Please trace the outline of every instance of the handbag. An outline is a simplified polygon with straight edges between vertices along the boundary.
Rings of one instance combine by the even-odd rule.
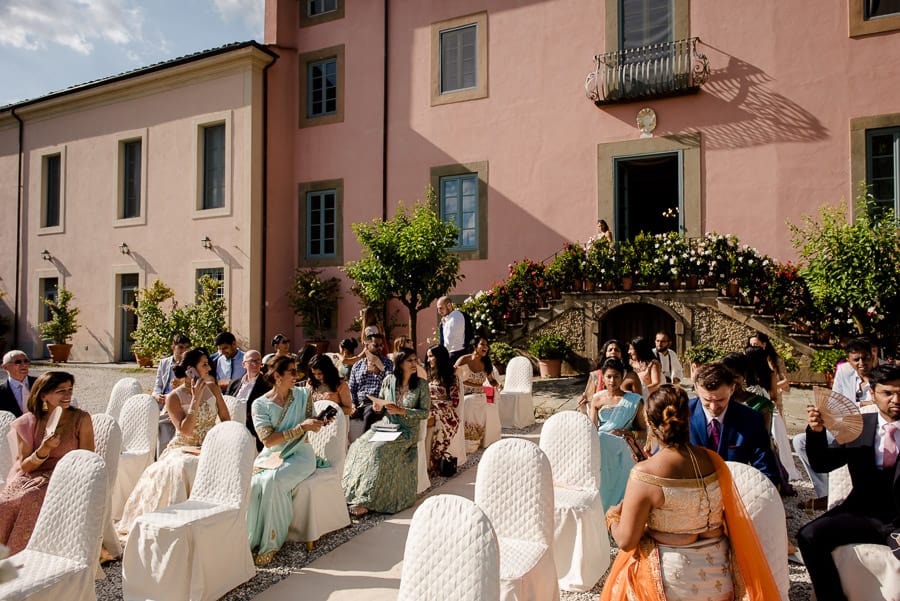
[[[439,472],[440,476],[447,478],[454,476],[457,470],[457,458],[448,453],[444,453],[441,458],[439,468]]]

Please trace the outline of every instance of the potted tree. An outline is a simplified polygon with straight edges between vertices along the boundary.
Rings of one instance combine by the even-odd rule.
[[[152,366],[153,360],[166,356],[171,352],[170,347],[173,333],[170,320],[161,306],[162,303],[174,297],[174,292],[160,280],[156,280],[150,287],[138,290],[136,297],[136,307],[125,306],[125,310],[133,310],[137,318],[137,325],[131,336],[133,341],[132,350],[139,366],[144,367]]]
[[[539,363],[541,377],[547,377],[556,378],[560,377],[562,359],[564,358],[569,349],[568,343],[561,335],[553,333],[545,333],[539,335],[532,339],[529,345],[529,352],[537,358]]]
[[[838,362],[846,358],[846,353],[840,349],[827,349],[823,350],[816,350],[813,354],[810,365],[811,372],[823,374],[825,379],[826,386],[832,387],[835,372]]]
[[[43,337],[50,339],[54,342],[46,345],[51,356],[51,361],[55,363],[63,363],[68,361],[72,346],[68,341],[78,330],[77,316],[80,310],[70,305],[73,299],[72,293],[64,288],[59,288],[56,300],[44,299],[44,303],[50,312],[50,319],[39,324],[39,328]]]
[[[322,353],[327,352],[329,345],[326,335],[331,326],[331,318],[340,296],[340,281],[337,277],[325,278],[320,277],[322,271],[314,268],[297,268],[295,275],[294,282],[287,293],[292,310],[301,320],[301,324],[310,344],[314,344],[317,348],[317,352]]]
[[[707,345],[696,345],[686,349],[683,357],[683,361],[690,366],[692,380],[695,372],[701,365],[719,360],[725,355],[725,352],[718,348]]]

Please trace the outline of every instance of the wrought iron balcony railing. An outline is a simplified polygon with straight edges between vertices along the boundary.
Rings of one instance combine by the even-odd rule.
[[[594,56],[595,68],[586,78],[585,91],[589,99],[598,105],[621,103],[638,99],[696,93],[709,76],[709,65],[707,57],[696,49],[700,38],[691,38],[682,40],[601,54]]]

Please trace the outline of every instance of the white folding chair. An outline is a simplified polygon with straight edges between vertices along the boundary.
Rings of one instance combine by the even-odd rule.
[[[590,420],[585,414],[574,411],[563,411],[550,417],[543,426],[540,437],[540,447],[547,456],[552,469],[554,488],[554,513],[555,523],[553,551],[559,586],[562,590],[585,592],[590,590],[602,576],[609,565],[610,542],[605,526],[605,515],[599,494],[600,452],[599,438]]]
[[[506,378],[498,399],[500,423],[503,428],[526,428],[534,424],[534,414],[532,388],[532,382],[533,370],[531,362],[525,357],[519,356],[513,358],[509,363],[506,369]]]
[[[105,412],[118,421],[123,406],[127,399],[143,392],[140,382],[136,378],[127,377],[119,380],[114,386],[111,392],[108,404]]]
[[[63,456],[53,471],[37,522],[26,548],[11,558],[12,563],[20,567],[16,578],[0,585],[0,598],[9,601],[96,601],[94,577],[100,552],[100,544],[107,503],[107,475],[103,460],[95,453],[84,450],[73,450]]]
[[[103,459],[105,465],[108,478],[107,488],[108,496],[102,534],[102,544],[111,557],[119,557],[123,552],[111,517],[111,495],[117,474],[117,469],[122,448],[122,433],[120,427],[110,415],[103,413],[91,415],[94,437],[95,452]]]
[[[490,519],[499,543],[500,557],[501,601],[533,600],[552,601],[560,599],[552,548],[554,527],[552,474],[548,459],[537,445],[520,437],[500,440],[485,451],[480,462],[475,485],[475,502]]]
[[[222,395],[229,412],[230,420],[244,424],[246,423],[247,403],[242,401],[231,395]],[[217,423],[221,423],[221,420],[217,419]]]
[[[11,444],[7,444],[11,430],[10,424],[16,419],[13,413],[6,411],[0,411],[0,487],[2,487],[16,459],[16,454],[13,453],[13,449]]]
[[[790,588],[787,553],[788,541],[784,508],[779,492],[768,478],[760,471],[753,466],[729,461],[727,465],[731,473],[734,484],[752,520],[782,600],[787,601]]]
[[[122,431],[122,451],[118,462],[118,466],[112,489],[111,514],[114,521],[121,519],[123,509],[128,498],[144,471],[154,460],[158,430],[158,405],[150,394],[136,394],[127,400],[121,410],[119,424]]]
[[[138,517],[130,533],[123,558],[123,591],[125,600],[176,599],[199,601],[217,599],[233,588],[252,578],[255,574],[247,536],[247,510],[253,461],[256,455],[256,444],[244,425],[230,421],[215,426],[208,434],[202,447],[196,480],[187,501]]]
[[[497,539],[489,519],[479,507],[467,499],[453,495],[437,495],[427,499],[414,511],[405,545],[398,601],[488,601],[500,598],[500,553]]]
[[[317,455],[329,461],[329,467],[317,468],[311,476],[299,484],[293,491],[293,516],[286,540],[307,542],[308,546],[326,533],[343,528],[351,524],[341,483],[346,452],[347,424],[348,420],[336,403],[325,400],[315,401],[315,411],[317,415],[327,407],[332,406],[338,411],[333,422],[316,432],[309,432],[307,436]]]

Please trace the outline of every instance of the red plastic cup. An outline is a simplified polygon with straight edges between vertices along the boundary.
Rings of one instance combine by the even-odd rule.
[[[485,384],[483,387],[486,398],[486,402],[493,404],[495,396],[495,388],[491,385]]]

